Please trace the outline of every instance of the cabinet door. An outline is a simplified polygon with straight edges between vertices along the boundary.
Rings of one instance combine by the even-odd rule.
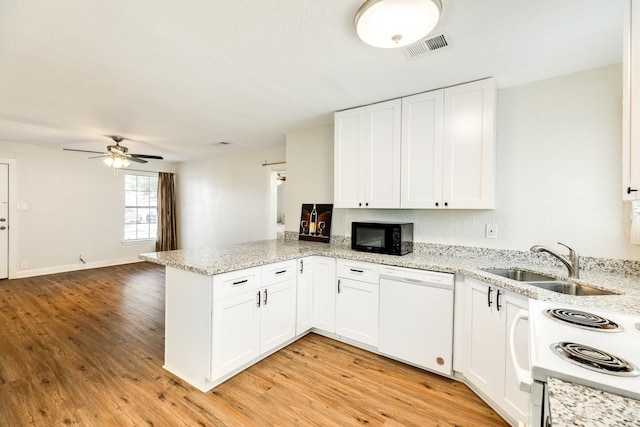
[[[364,199],[365,207],[374,208],[400,208],[400,191],[401,111],[401,100],[397,99],[367,106],[365,110],[365,141],[362,158],[362,178],[364,186]]]
[[[520,391],[519,387],[519,383],[515,375],[515,371],[510,353],[509,344],[509,334],[511,326],[516,315],[520,309],[528,309],[528,298],[507,292],[504,301],[505,319],[506,317],[505,343],[503,346],[503,350],[505,362],[505,379],[500,406],[504,408],[511,417],[526,424],[529,420],[530,414],[530,405],[531,397],[530,393]],[[529,369],[529,344],[528,321],[522,321],[517,325],[515,345],[518,363],[522,368]]]
[[[640,198],[640,71],[640,5],[631,0],[625,0],[625,6],[623,72],[623,178],[623,200],[634,200]]]
[[[298,260],[297,269],[297,298],[296,327],[296,335],[301,335],[309,330],[313,327],[313,306],[314,274],[314,257],[307,257]]]
[[[361,165],[363,161],[361,152],[365,136],[365,106],[335,113],[334,118],[334,208],[356,208],[362,201],[361,175],[362,175]]]
[[[315,257],[314,262],[314,280],[313,293],[314,291],[313,311],[314,327],[321,330],[331,333],[335,332],[336,287],[336,262],[334,258],[322,257]]]
[[[213,301],[213,335],[212,339],[213,357],[212,375],[214,380],[242,366],[260,355],[260,310],[259,306],[260,290],[253,290]]]
[[[260,316],[260,353],[266,353],[295,336],[296,318],[296,278],[273,284],[262,289],[262,306]]]
[[[498,311],[496,301],[498,288],[472,279],[467,278],[465,281],[468,287],[468,320],[469,324],[468,349],[468,370],[465,376],[478,388],[495,402],[500,396],[498,389],[503,378],[505,362],[503,349],[504,345],[504,323],[501,317],[505,310]]]
[[[494,208],[495,119],[496,113],[496,88],[494,79],[487,79],[445,89],[444,138],[443,163],[443,199],[449,208],[465,208],[488,209]]]
[[[338,278],[338,293],[336,297],[336,333],[346,338],[352,339],[361,343],[376,346],[378,345],[378,322],[379,288],[377,284],[368,283],[350,279]]]
[[[402,153],[401,208],[437,208],[442,206],[443,127],[444,115],[444,90],[439,90],[402,98]]]

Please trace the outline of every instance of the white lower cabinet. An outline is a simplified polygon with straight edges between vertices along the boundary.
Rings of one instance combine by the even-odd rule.
[[[529,423],[530,395],[520,391],[509,353],[509,327],[519,309],[528,307],[527,298],[507,291],[501,288],[470,278],[464,278],[467,292],[465,330],[465,351],[467,357],[464,375],[470,383],[515,422]],[[521,322],[517,331],[516,347],[521,367],[528,367],[528,331],[526,322]]]
[[[313,258],[313,325],[316,329],[330,333],[336,333],[336,258],[317,256]]]
[[[299,259],[297,262],[297,288],[296,335],[299,336],[309,331],[314,325],[313,312],[314,314],[314,262],[316,257],[311,256]]]
[[[338,260],[338,276],[336,302],[336,333],[341,336],[365,344],[377,347],[378,343],[379,293],[379,280],[378,265],[358,262]]]
[[[279,263],[214,276],[213,282],[214,288],[213,306],[212,363],[211,377],[213,381],[221,378],[291,339],[295,336],[296,318],[296,260]]]

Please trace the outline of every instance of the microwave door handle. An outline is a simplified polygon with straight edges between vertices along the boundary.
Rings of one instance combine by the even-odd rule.
[[[510,354],[519,386],[520,390],[527,393],[531,392],[532,379],[531,374],[529,371],[519,366],[516,353],[515,344],[515,338],[517,326],[520,321],[529,319],[529,312],[525,309],[519,310],[511,324],[509,336],[509,342]]]

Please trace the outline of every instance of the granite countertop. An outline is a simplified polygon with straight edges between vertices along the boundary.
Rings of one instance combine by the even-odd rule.
[[[578,426],[583,427],[618,426],[640,426],[640,401],[626,398],[613,394],[588,387],[571,383],[555,378],[549,378],[548,383],[552,425],[556,427]]]
[[[575,306],[589,307],[640,316],[640,272],[636,264],[605,265],[604,261],[584,258],[580,261],[587,266],[580,273],[580,279],[567,279],[566,269],[549,263],[541,263],[528,252],[508,251],[440,246],[435,248],[422,247],[418,244],[414,252],[403,256],[393,256],[354,251],[344,244],[331,244],[294,240],[269,240],[216,247],[140,254],[139,259],[204,275],[213,275],[276,262],[316,255],[402,267],[452,273],[481,280],[533,299],[552,301]],[[554,426],[584,426],[640,425],[640,401],[613,395],[557,379],[551,379],[549,383],[550,399]],[[614,292],[618,295],[594,296],[573,296],[560,294],[485,272],[483,268],[515,268],[544,273],[562,279]]]

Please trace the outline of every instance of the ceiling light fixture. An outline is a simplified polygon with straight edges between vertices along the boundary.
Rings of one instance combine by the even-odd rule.
[[[117,169],[129,167],[130,163],[126,156],[121,155],[113,153],[108,157],[104,158],[103,162],[108,166]]]
[[[355,18],[355,25],[358,36],[366,43],[375,47],[384,48],[399,48],[414,43],[427,35],[436,25],[439,19],[442,7],[440,0],[367,0],[359,9]]]

